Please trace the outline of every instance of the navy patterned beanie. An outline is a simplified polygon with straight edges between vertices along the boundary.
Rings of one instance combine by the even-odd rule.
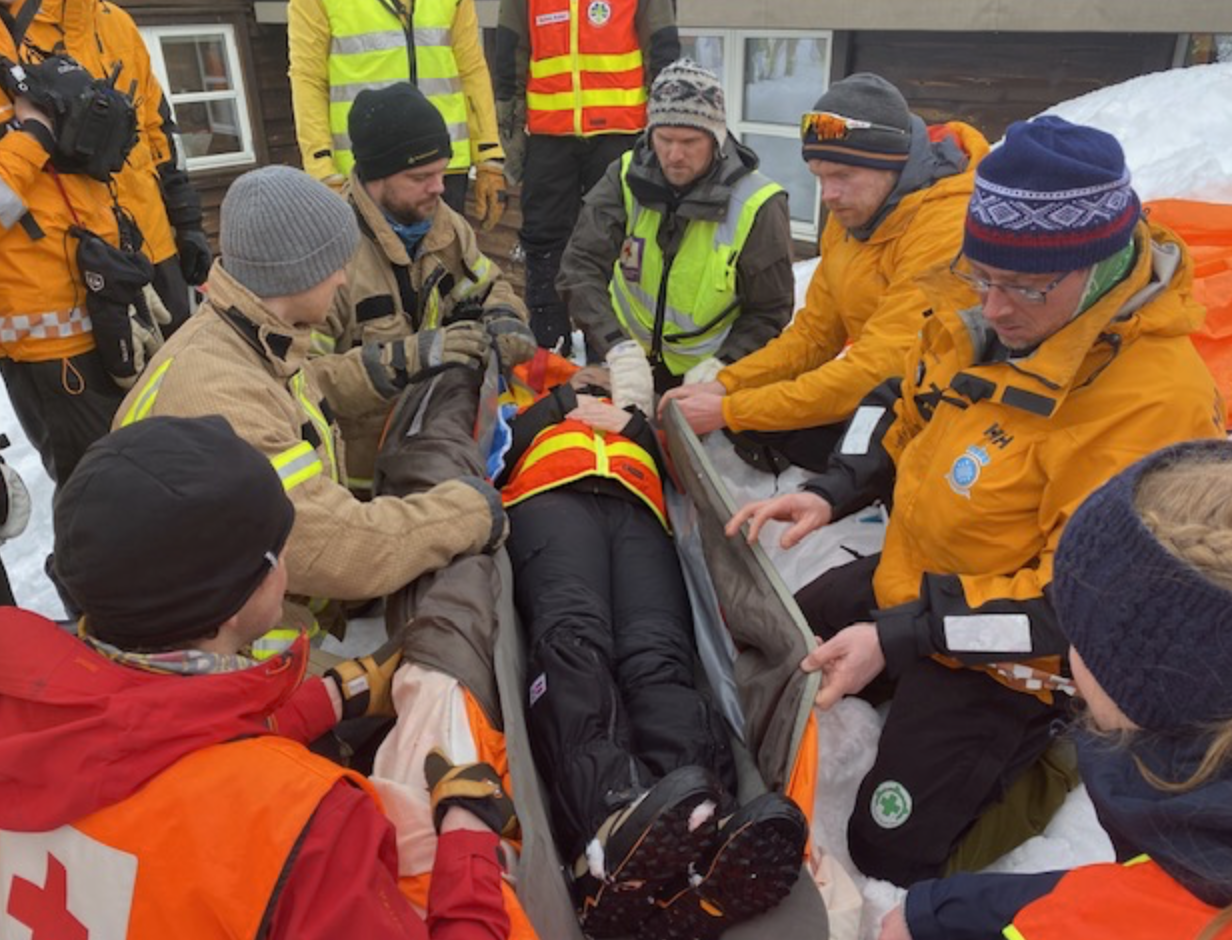
[[[1165,548],[1146,526],[1134,505],[1138,485],[1146,474],[1182,460],[1226,462],[1232,474],[1232,443],[1225,440],[1196,440],[1165,448],[1130,466],[1088,497],[1066,525],[1055,558],[1051,595],[1062,629],[1104,691],[1138,727],[1155,731],[1182,730],[1232,719],[1232,592],[1205,577],[1201,572]]]
[[[1112,135],[1092,127],[1072,124],[1058,117],[1048,116],[1010,125],[1003,143],[980,162],[976,169],[975,186],[966,217],[963,253],[970,260],[996,268],[1023,273],[1057,273],[1085,269],[1113,255],[1129,244],[1142,211],[1120,145]]]

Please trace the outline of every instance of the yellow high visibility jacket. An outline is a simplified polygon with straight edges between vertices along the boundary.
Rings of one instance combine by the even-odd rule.
[[[736,292],[737,262],[761,207],[783,188],[755,170],[742,177],[733,185],[725,219],[718,221],[689,220],[678,252],[669,267],[656,239],[663,214],[640,205],[628,186],[627,175],[633,154],[627,151],[622,158],[622,185],[626,222],[626,237],[609,286],[614,310],[624,330],[648,350],[653,350],[662,278],[668,278],[661,330],[660,355],[673,375],[682,375],[705,358],[716,356],[742,309]]]
[[[437,106],[446,121],[454,148],[448,172],[463,172],[480,159],[501,158],[490,76],[479,39],[478,21],[473,0],[413,0],[409,11],[397,0],[311,0],[292,0],[287,14],[293,110],[304,169],[318,179],[349,175],[354,162],[346,124],[354,97],[365,88],[381,88],[399,81],[412,81]],[[400,13],[396,15],[389,6],[396,5]]]

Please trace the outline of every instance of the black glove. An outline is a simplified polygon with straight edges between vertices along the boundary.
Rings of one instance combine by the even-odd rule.
[[[72,226],[69,233],[79,239],[77,262],[87,289],[86,306],[91,318],[93,336],[104,368],[121,388],[131,388],[151,351],[151,339],[161,335],[142,290],[153,279],[153,265],[143,254],[114,247],[96,235],[78,226]]]
[[[454,765],[440,748],[434,748],[425,759],[424,771],[429,791],[435,829],[439,832],[442,821],[449,807],[456,805],[467,809],[503,838],[512,838],[518,831],[518,822],[512,800],[504,789],[500,776],[490,764],[482,762]]]
[[[194,286],[199,286],[207,280],[213,259],[211,249],[204,231],[199,228],[189,228],[185,229],[177,229],[176,242],[181,270],[188,284]]]
[[[51,119],[55,146],[50,157],[53,167],[63,173],[82,174],[106,183],[122,166],[137,141],[137,119],[132,99],[114,88],[115,73],[110,79],[97,79],[68,55],[55,54],[36,64],[20,64],[0,59],[0,82],[11,97],[23,96]]]

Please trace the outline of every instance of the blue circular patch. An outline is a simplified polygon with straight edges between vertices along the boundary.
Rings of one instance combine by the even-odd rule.
[[[954,462],[951,472],[951,478],[955,485],[964,488],[968,488],[974,484],[980,474],[980,465],[975,459],[967,455],[962,455]]]

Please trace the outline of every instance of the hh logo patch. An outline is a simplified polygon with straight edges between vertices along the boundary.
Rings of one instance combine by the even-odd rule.
[[[978,480],[983,467],[988,465],[990,460],[988,452],[982,447],[972,445],[955,460],[946,478],[951,488],[959,495],[969,499],[971,489]]]
[[[632,283],[640,282],[642,263],[645,245],[645,239],[637,237],[629,236],[623,242],[619,257],[619,262],[622,275],[627,282]]]
[[[127,934],[137,869],[137,857],[94,840],[77,829],[68,826],[46,833],[18,833],[0,830],[0,937],[58,938],[65,940],[123,937]]]
[[[908,790],[896,781],[888,780],[881,783],[875,790],[871,801],[870,812],[875,824],[886,829],[896,829],[907,821],[912,811],[912,799]]]
[[[598,28],[606,25],[610,21],[612,13],[611,5],[605,0],[594,0],[589,5],[587,11],[587,16],[590,23]]]
[[[547,691],[547,681],[546,674],[542,673],[535,678],[530,687],[529,694],[529,706],[533,707],[536,703]]]

